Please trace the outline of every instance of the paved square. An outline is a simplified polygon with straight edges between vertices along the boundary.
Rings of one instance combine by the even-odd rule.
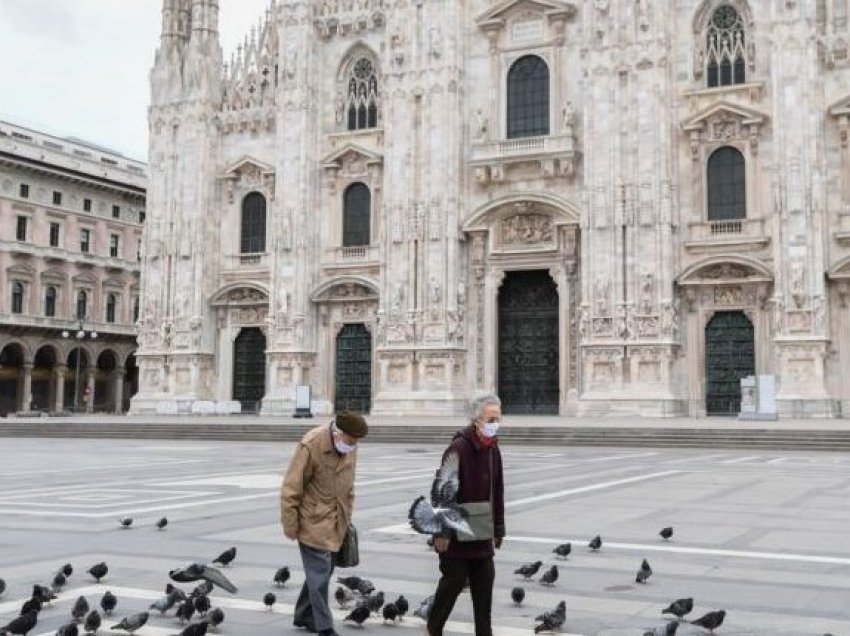
[[[693,618],[713,609],[727,609],[727,619],[719,634],[797,636],[850,633],[850,457],[843,454],[504,446],[508,539],[498,555],[494,615],[497,636],[530,635],[534,616],[565,599],[568,609],[564,634],[628,636],[663,622],[659,611],[676,597],[695,597]],[[291,627],[291,612],[302,578],[296,546],[283,540],[278,521],[278,487],[293,444],[30,439],[4,439],[0,483],[0,574],[10,586],[0,601],[0,625],[11,619],[35,582],[49,583],[56,568],[69,560],[76,569],[59,601],[43,611],[34,636],[52,634],[70,615],[70,605],[82,593],[94,604],[107,588],[120,596],[116,617],[144,608],[161,594],[170,568],[195,560],[209,561],[232,544],[240,551],[228,574],[240,588],[238,595],[214,594],[213,601],[228,615],[219,633],[236,636],[281,636],[304,633]],[[361,567],[352,572],[369,578],[393,600],[401,592],[415,605],[434,590],[437,559],[406,526],[406,512],[413,497],[426,492],[443,444],[420,447],[368,444],[361,449],[355,520],[361,533]],[[521,564],[539,559],[560,566],[560,578],[553,588],[519,581],[511,572]],[[422,634],[422,622],[412,616],[393,628],[371,618],[364,630],[338,623],[340,634],[375,633]],[[271,613],[260,603],[276,567],[289,564],[294,574]],[[473,634],[469,596],[460,597],[448,634]],[[176,618],[156,615],[138,634],[155,636],[180,632]],[[107,560],[111,572],[100,586],[84,573],[99,560]],[[655,572],[647,585],[634,584],[635,571],[645,557]],[[573,541],[573,554],[566,561],[555,561],[551,548],[564,541]],[[509,590],[520,583],[527,591],[524,606],[513,607]],[[599,533],[605,542],[599,554],[587,551],[586,542]],[[667,543],[656,534],[665,525],[674,525],[676,535]],[[131,530],[119,529],[118,518],[126,514],[136,519]],[[152,525],[161,515],[170,518],[167,530],[159,533]],[[705,633],[694,626],[681,626],[679,634]]]

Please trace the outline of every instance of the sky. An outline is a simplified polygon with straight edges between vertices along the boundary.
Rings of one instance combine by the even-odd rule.
[[[147,161],[147,110],[149,102],[149,75],[160,34],[162,0],[0,0],[0,119],[62,137],[78,137],[115,150],[135,159]],[[264,13],[269,0],[221,0],[220,30],[225,60]]]

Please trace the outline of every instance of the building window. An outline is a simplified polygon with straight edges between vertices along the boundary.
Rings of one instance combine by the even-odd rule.
[[[706,56],[706,69],[707,87],[714,87],[745,83],[746,71],[746,52],[744,23],[739,13],[730,5],[721,5],[713,13],[707,29]]]
[[[107,297],[106,312],[106,322],[111,323],[115,322],[116,311],[117,301],[115,294],[110,293]]]
[[[112,218],[119,219],[120,217],[120,206],[116,205],[112,205]]]
[[[142,258],[142,239],[137,239],[137,248],[136,252],[137,262],[141,262]]]
[[[56,297],[57,295],[55,287],[50,286],[46,288],[45,295],[45,305],[44,310],[45,316],[50,317],[54,317],[56,309]]]
[[[354,183],[345,190],[343,201],[343,247],[351,247],[368,245],[370,241],[371,194],[369,189],[364,183]]]
[[[241,228],[241,253],[257,253],[265,251],[266,231],[266,199],[261,193],[251,192],[243,200],[242,205]]]
[[[27,234],[28,218],[25,216],[17,216],[16,233],[16,239],[19,241],[27,241]]]
[[[120,239],[119,235],[115,234],[110,234],[110,244],[109,251],[110,257],[114,258],[118,258],[119,254],[119,244]]]
[[[91,230],[87,229],[80,229],[80,248],[81,252],[85,253],[89,253],[91,245]]]
[[[140,210],[138,214],[138,221],[140,224],[144,224],[146,216],[146,214],[144,210]]]
[[[60,223],[50,223],[49,236],[49,245],[52,247],[59,247],[60,237]]]
[[[53,204],[58,206],[62,204],[62,193],[58,191],[54,191],[53,194]]]
[[[83,211],[86,212],[91,212],[92,207],[92,203],[91,199],[85,198],[83,201]]]
[[[12,288],[12,303],[11,310],[13,314],[23,314],[24,292],[24,287],[22,283],[18,281],[14,281]]]
[[[735,148],[726,146],[716,149],[709,158],[707,167],[708,221],[714,221],[733,220],[746,218],[746,194],[745,161],[741,152]]]
[[[19,192],[20,198],[29,198],[29,185],[27,184],[22,184],[24,183],[20,184]]]
[[[139,318],[139,298],[135,297],[133,301],[133,321],[134,323],[138,322]]]
[[[549,117],[550,113],[549,92],[549,68],[543,59],[533,54],[519,58],[510,68],[507,79],[507,138],[517,138],[549,134]]]
[[[366,58],[359,58],[353,65],[349,75],[345,108],[347,115],[347,128],[352,131],[377,127],[379,98],[378,89],[378,82],[375,67],[372,61]]]
[[[80,290],[77,295],[76,308],[76,313],[75,318],[79,320],[84,320],[87,315],[88,293],[84,290]]]

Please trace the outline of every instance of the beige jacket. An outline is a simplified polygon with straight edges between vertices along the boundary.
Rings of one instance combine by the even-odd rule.
[[[281,492],[281,522],[285,532],[297,533],[299,542],[315,548],[335,552],[339,549],[352,516],[354,499],[354,482],[356,463],[356,450],[344,456],[339,456],[334,447],[329,425],[323,425],[308,432],[299,443],[284,477]]]

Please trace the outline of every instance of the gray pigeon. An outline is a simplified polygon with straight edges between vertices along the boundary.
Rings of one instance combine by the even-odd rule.
[[[130,517],[124,517],[119,520],[119,522],[121,525],[122,529],[129,529],[133,523],[133,519]]]
[[[346,608],[353,599],[353,593],[346,588],[341,586],[338,586],[335,592],[334,596],[337,603],[341,609]]]
[[[659,534],[664,540],[668,540],[673,537],[674,530],[673,532],[673,527],[664,527],[659,533]]]
[[[590,549],[593,551],[599,551],[602,546],[602,541],[601,536],[598,535],[589,542],[588,547]]]
[[[38,621],[38,611],[33,609],[17,617],[0,629],[0,636],[15,635],[21,635],[26,636],[36,625]]]
[[[713,611],[706,614],[698,619],[690,622],[693,624],[707,629],[713,634],[715,629],[721,626],[725,618],[726,612],[722,609],[717,611]]]
[[[4,579],[0,578],[0,596],[2,596],[5,592],[7,585]]]
[[[104,562],[100,562],[91,567],[87,572],[100,583],[101,579],[105,577],[108,572],[108,565]]]
[[[545,631],[558,631],[564,623],[566,616],[566,603],[562,600],[553,612],[545,612],[534,620],[541,623],[534,628],[534,633],[539,633]]]
[[[638,572],[636,576],[636,583],[644,584],[653,573],[648,561],[644,559]]]
[[[434,605],[435,597],[433,594],[421,602],[420,606],[414,610],[413,615],[427,621]]]
[[[178,634],[174,636],[204,636],[207,632],[209,625],[208,621],[201,621],[189,625]]]
[[[671,621],[661,625],[657,626],[647,631],[645,631],[643,636],[675,636],[679,625],[679,621]]]
[[[367,607],[363,606],[358,606],[353,609],[344,619],[344,621],[350,621],[362,626],[362,625],[369,617],[371,612]]]
[[[263,597],[263,602],[267,609],[271,611],[273,607],[277,600],[275,594],[271,592],[267,592]]]
[[[55,636],[79,636],[79,629],[76,623],[73,622],[68,624],[61,626],[56,632]]]
[[[99,629],[102,623],[101,617],[97,610],[93,610],[85,617],[84,628],[85,633],[96,633]]]
[[[169,573],[169,577],[174,581],[183,583],[204,580],[209,582],[234,595],[238,590],[236,586],[226,578],[221,571],[213,567],[198,563],[194,563],[185,567],[173,569]]]
[[[408,613],[409,607],[409,603],[407,599],[402,595],[401,594],[397,600],[394,603],[399,613],[399,621],[403,621],[403,616]]]
[[[571,552],[572,547],[570,542],[568,542],[557,546],[552,552],[556,554],[560,558],[565,559]]]
[[[178,608],[175,617],[179,619],[181,623],[186,622],[190,622],[195,610],[194,601],[187,598]]]
[[[211,602],[208,596],[204,595],[200,595],[194,598],[194,603],[196,612],[201,616],[204,616],[209,610],[211,606]]]
[[[225,619],[225,614],[221,608],[216,607],[211,610],[207,619],[207,620],[214,631]]]
[[[383,591],[379,591],[364,598],[362,604],[369,608],[370,612],[375,613],[379,612],[384,605],[385,599]]]
[[[104,594],[100,601],[100,605],[106,615],[111,615],[115,608],[117,604],[117,598],[111,591],[107,590]]]
[[[162,615],[174,607],[177,601],[177,595],[173,592],[171,592],[162,597],[150,605],[148,609],[155,609]]]
[[[390,622],[395,623],[399,618],[399,613],[398,609],[394,603],[387,603],[383,608],[382,614],[383,616],[384,622]]]
[[[147,623],[149,616],[149,612],[139,612],[141,613],[136,613],[124,618],[117,624],[112,626],[110,629],[114,630],[118,629],[133,633],[138,630]]]
[[[521,587],[514,587],[511,592],[511,598],[515,605],[521,605],[523,601],[525,596],[525,590]]]
[[[283,566],[277,570],[273,578],[273,582],[276,586],[280,587],[284,587],[286,582],[290,579],[290,572],[288,566]]]
[[[551,586],[557,581],[559,574],[558,565],[553,565],[548,571],[544,573],[539,582],[544,585]]]
[[[72,616],[77,623],[82,622],[84,618],[89,611],[89,604],[84,596],[79,596],[74,605],[71,611]]]
[[[55,574],[51,586],[54,591],[61,591],[62,587],[66,584],[67,580],[64,574],[60,571]]]
[[[522,565],[522,566],[514,571],[514,574],[521,575],[527,580],[534,576],[539,570],[542,565],[542,561],[535,561],[537,562]]]
[[[218,563],[225,567],[229,566],[229,564],[235,560],[237,553],[237,548],[233,546],[220,554],[217,558],[213,560],[213,563]]]
[[[159,530],[164,530],[168,523],[168,521],[166,517],[162,517],[162,518],[158,520],[156,524],[156,528]]]
[[[408,514],[411,527],[420,533],[433,535],[444,534],[450,530],[472,537],[472,532],[466,520],[464,511],[458,507],[457,496],[459,488],[459,457],[456,452],[452,451],[446,453],[432,483],[430,495],[430,502],[424,497],[417,498],[412,504]]]
[[[683,599],[678,599],[672,602],[666,609],[662,610],[662,614],[672,614],[679,619],[683,618],[686,614],[690,613],[693,609],[694,602],[693,598],[681,598]]]

